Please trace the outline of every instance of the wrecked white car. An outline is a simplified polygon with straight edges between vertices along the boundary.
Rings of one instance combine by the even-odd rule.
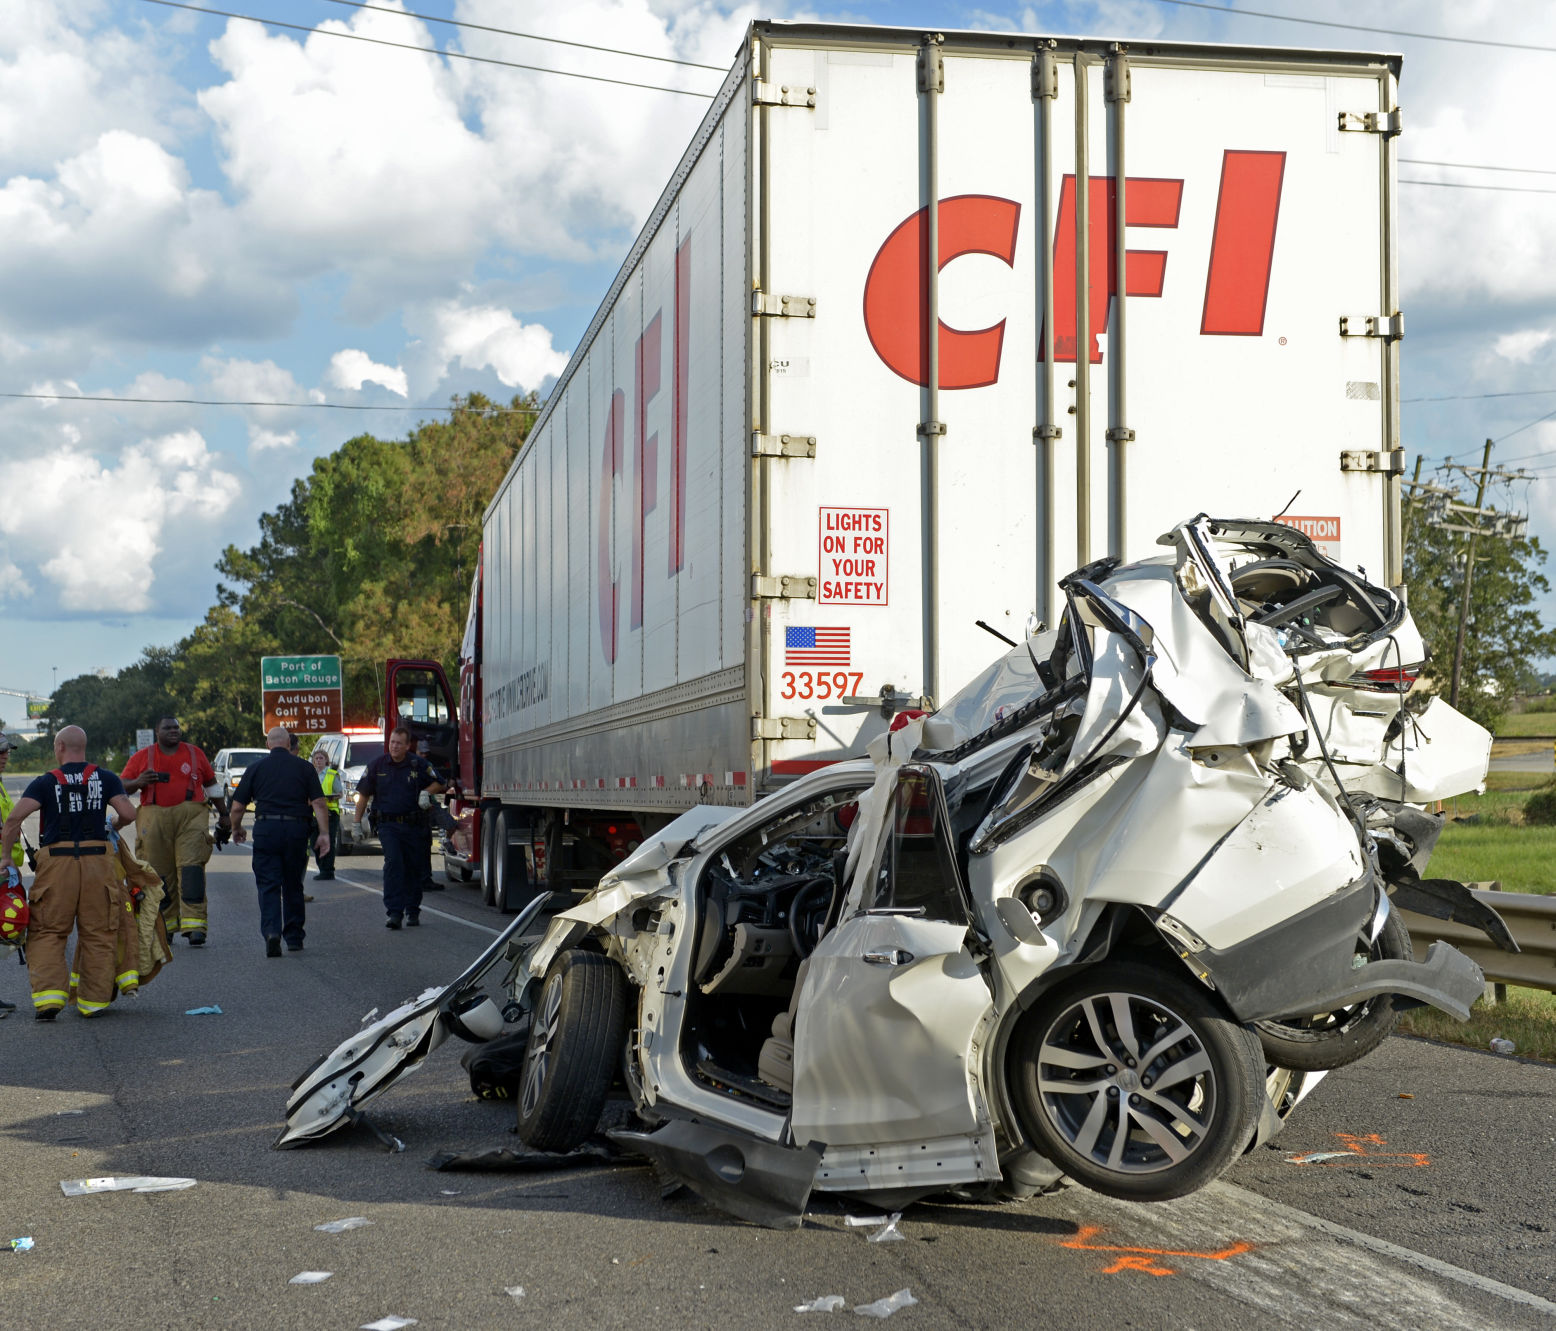
[[[1457,883],[1420,878],[1440,823],[1417,806],[1479,784],[1490,752],[1487,733],[1435,699],[1416,704],[1411,688],[1422,644],[1398,598],[1325,559],[1301,534],[1274,524],[1197,519],[1162,538],[1172,553],[1126,566],[1105,560],[1068,577],[1063,622],[1012,650],[947,705],[876,740],[869,758],[822,769],[746,810],[692,809],[642,846],[512,960],[507,1017],[530,1025],[518,1103],[518,1134],[534,1149],[565,1152],[595,1133],[612,1086],[625,1086],[644,1128],[612,1135],[725,1209],[764,1223],[796,1223],[812,1190],[867,1194],[884,1204],[951,1189],[1031,1191],[1066,1175],[1114,1197],[1155,1201],[1198,1189],[1281,1124],[1310,1077],[1364,1055],[1388,1034],[1400,1004],[1428,1002],[1463,1019],[1483,984],[1477,966],[1442,942],[1417,963],[1388,893],[1432,914],[1473,920],[1509,947],[1502,923]],[[341,1048],[294,1093],[287,1123],[329,1130],[310,1104],[344,1065]],[[471,986],[425,995],[418,1049]],[[505,954],[502,939],[463,980]]]

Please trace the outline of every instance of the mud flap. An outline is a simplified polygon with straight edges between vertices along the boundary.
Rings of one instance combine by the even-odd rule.
[[[685,1120],[671,1120],[649,1134],[618,1129],[607,1134],[608,1139],[625,1150],[646,1156],[667,1178],[690,1189],[710,1203],[746,1221],[775,1229],[799,1229],[822,1156],[821,1148],[815,1144],[802,1148],[784,1147],[738,1131]]]

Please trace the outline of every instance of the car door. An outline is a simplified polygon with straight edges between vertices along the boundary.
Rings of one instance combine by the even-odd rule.
[[[939,775],[928,766],[904,765],[878,846],[862,850],[839,924],[824,936],[811,955],[801,991],[795,1026],[795,1083],[791,1118],[795,1140],[841,1145],[919,1141],[974,1133],[988,1120],[978,1092],[975,1038],[991,1007],[991,987],[976,957],[969,898],[956,863]]]

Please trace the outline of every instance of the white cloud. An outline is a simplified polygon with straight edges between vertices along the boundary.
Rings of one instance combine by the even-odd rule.
[[[34,576],[52,587],[57,605],[64,610],[143,612],[153,608],[155,583],[164,560],[181,563],[195,557],[196,540],[232,507],[239,494],[239,478],[222,469],[198,432],[186,431],[141,440],[109,463],[69,442],[40,456],[0,463],[0,493],[27,498],[0,509],[1,562],[33,559],[34,568],[19,570],[24,583]]]
[[[531,391],[541,388],[545,381],[560,374],[567,364],[567,353],[553,349],[551,332],[539,324],[524,324],[509,310],[490,305],[463,306],[455,300],[436,303],[407,316],[407,327],[421,339],[407,348],[407,356],[417,364],[418,376],[434,383],[442,380],[454,365],[467,370],[491,370],[505,386]]]
[[[332,356],[328,370],[328,380],[336,387],[349,390],[359,390],[365,382],[377,383],[404,398],[408,394],[407,377],[403,369],[374,363],[365,352],[357,349],[343,349]]]
[[[1519,364],[1529,364],[1534,358],[1536,353],[1556,338],[1556,333],[1548,329],[1529,329],[1500,336],[1494,344],[1493,349],[1496,355]]]
[[[299,436],[298,432],[294,430],[279,432],[256,426],[250,426],[250,448],[252,452],[257,453],[273,450],[291,450],[297,447]]]

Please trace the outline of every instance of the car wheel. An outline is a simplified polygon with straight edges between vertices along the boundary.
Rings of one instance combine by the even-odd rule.
[[[481,844],[482,894],[483,904],[491,908],[495,903],[494,893],[496,877],[494,847],[496,835],[497,810],[487,809],[482,814]]]
[[[1256,1039],[1217,1008],[1208,995],[1175,976],[1140,963],[1103,963],[1039,999],[1013,1036],[1008,1072],[1013,1105],[1028,1136],[1064,1173],[1099,1193],[1126,1200],[1163,1200],[1184,1195],[1216,1179],[1243,1151],[1256,1129],[1266,1074]]]
[[[597,1127],[611,1083],[621,1065],[625,1035],[628,980],[620,967],[601,954],[574,949],[561,953],[548,972],[535,1005],[518,1098],[517,1133],[526,1144],[540,1150],[564,1153],[586,1140]]]
[[[1254,1027],[1268,1061],[1280,1067],[1307,1072],[1331,1070],[1353,1063],[1377,1048],[1393,1032],[1399,1018],[1391,995],[1383,994],[1337,1011],[1296,1018],[1255,1022]],[[1366,953],[1371,960],[1411,958],[1412,946],[1408,930],[1396,911],[1391,910],[1378,939]]]

